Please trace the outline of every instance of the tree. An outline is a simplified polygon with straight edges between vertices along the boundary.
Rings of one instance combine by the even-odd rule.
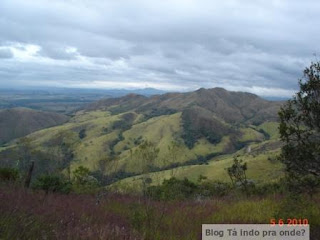
[[[90,175],[90,170],[88,168],[81,166],[80,166],[74,170],[73,173],[74,182],[77,184],[83,185],[87,183]]]
[[[241,158],[239,161],[238,157],[235,156],[234,158],[233,165],[227,169],[228,174],[231,180],[234,185],[239,184],[243,187],[246,193],[248,193],[247,190],[248,183],[246,174],[247,168],[247,164],[242,162],[244,161]]]
[[[299,176],[311,175],[320,178],[320,62],[316,63],[311,63],[310,67],[306,68],[304,71],[304,78],[299,80],[300,91],[295,94],[295,96],[284,105],[279,112],[280,122],[279,130],[281,139],[285,144],[282,148],[280,159],[285,165],[288,173],[292,175]]]
[[[94,192],[98,189],[99,185],[97,179],[92,176],[90,171],[88,168],[81,166],[77,167],[72,173],[73,173],[73,190],[77,191],[75,192],[86,193]]]

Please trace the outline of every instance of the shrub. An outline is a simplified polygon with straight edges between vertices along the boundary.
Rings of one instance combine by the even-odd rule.
[[[79,138],[82,139],[86,137],[86,129],[81,129],[83,130],[80,130],[79,134]]]
[[[220,197],[227,195],[231,190],[232,188],[230,184],[229,183],[219,182],[220,181],[210,182],[207,181],[202,183],[199,186],[198,194],[203,197],[217,196]]]
[[[286,190],[284,184],[281,182],[276,182],[274,183],[268,183],[261,185],[255,185],[255,186],[252,190],[252,194],[258,195],[261,196],[270,195],[268,194],[284,193]]]
[[[69,193],[71,190],[71,183],[67,181],[66,181],[61,177],[57,175],[43,175],[39,177],[38,177],[36,181],[34,182],[33,187],[35,189],[40,189],[45,191],[46,193],[53,192]]]
[[[91,193],[96,192],[99,186],[99,184],[96,178],[92,176],[92,174],[87,167],[80,166],[72,172],[74,177],[73,182],[74,183],[73,186],[72,185],[74,191],[80,193]]]
[[[190,198],[195,196],[197,192],[198,186],[194,183],[190,181],[186,178],[182,180],[177,179],[173,177],[168,180],[164,180],[162,185],[160,186],[154,186],[148,187],[146,191],[146,195],[154,199],[159,200],[174,200]]]
[[[244,186],[246,185],[247,181],[246,173],[247,169],[247,164],[242,162],[244,161],[241,158],[240,161],[236,155],[233,160],[233,164],[231,167],[227,168],[227,172],[233,184],[239,183]]]
[[[0,180],[3,181],[16,181],[19,177],[19,173],[17,169],[11,168],[0,168]]]

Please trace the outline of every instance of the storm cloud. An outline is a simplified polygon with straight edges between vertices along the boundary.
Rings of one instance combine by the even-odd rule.
[[[318,34],[320,2],[309,0],[304,1],[294,0],[230,0],[226,1],[210,0],[166,0],[162,1],[138,0],[54,0],[0,0],[0,87],[13,86],[50,86],[104,88],[141,88],[150,87],[173,91],[187,91],[199,88],[223,87],[230,90],[247,91],[266,96],[290,96],[297,88],[298,79],[302,77],[302,70],[318,57],[313,55],[319,52],[320,33]]]

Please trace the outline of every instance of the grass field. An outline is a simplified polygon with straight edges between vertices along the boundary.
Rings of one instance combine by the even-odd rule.
[[[1,186],[0,187],[1,196],[0,201],[0,222],[1,230],[0,239],[36,239],[40,237],[44,239],[95,239],[109,239],[114,240],[118,239],[139,240],[145,239],[166,240],[186,240],[201,239],[201,225],[205,223],[251,224],[260,223],[269,224],[272,218],[278,219],[297,218],[308,219],[311,226],[311,239],[320,239],[320,196],[316,195],[311,199],[307,196],[301,195],[294,200],[286,196],[277,194],[264,197],[245,197],[237,196],[217,197],[200,201],[196,200],[185,200],[166,202],[153,201],[137,196],[111,193],[103,198],[97,203],[95,196],[89,195],[71,195],[52,194],[46,195],[42,192],[32,192],[12,186]]]
[[[277,139],[280,137],[279,134],[278,126],[279,128],[279,123],[275,122],[266,122],[262,124],[257,127],[257,129],[262,129],[270,135],[270,139]]]
[[[230,182],[226,169],[232,165],[234,156],[242,153],[239,150],[238,154],[223,155],[212,159],[207,165],[200,165],[184,166],[173,169],[146,174],[152,179],[152,184],[157,185],[162,183],[164,179],[168,179],[174,176],[175,177],[181,179],[186,178],[196,182],[200,175],[207,177],[208,180],[215,181]],[[251,154],[243,154],[238,157],[247,163],[248,169],[247,174],[247,178],[254,181],[257,185],[269,182],[278,181],[283,175],[283,166],[280,162],[271,160],[279,153],[279,150],[264,153],[256,156]],[[129,192],[141,191],[142,181],[142,175],[137,176],[124,179],[112,185],[111,184],[111,189],[117,189],[118,191]]]

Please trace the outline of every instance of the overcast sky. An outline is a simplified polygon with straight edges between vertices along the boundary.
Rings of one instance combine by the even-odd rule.
[[[187,91],[199,88],[223,87],[229,90],[246,91],[265,96],[290,96],[297,88],[297,80],[302,77],[302,70],[318,57],[313,55],[319,53],[320,0],[313,0],[182,0],[67,0],[0,0],[0,87],[25,86],[44,86],[106,88],[155,88],[174,91]]]

